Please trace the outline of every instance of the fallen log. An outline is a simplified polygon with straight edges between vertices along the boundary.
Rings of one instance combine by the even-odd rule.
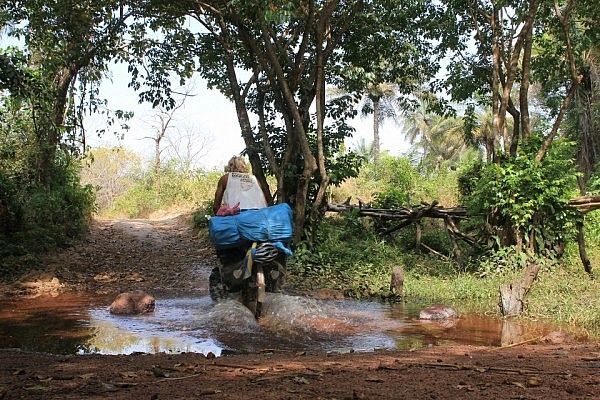
[[[449,217],[456,219],[468,219],[467,209],[463,207],[457,207],[445,208],[440,206],[435,201],[430,204],[425,203],[411,208],[405,207],[401,207],[393,209],[372,208],[364,205],[342,204],[329,203],[327,206],[327,211],[336,212],[341,212],[358,211],[359,216],[379,217],[380,218],[390,220],[416,219],[416,217],[424,217],[442,219]]]
[[[595,210],[600,209],[600,196],[595,196],[583,195],[585,196],[580,196],[570,200],[569,205],[573,208],[579,211],[584,214]]]
[[[360,217],[370,217],[380,221],[393,221],[398,223],[397,224],[382,231],[382,235],[389,235],[403,228],[413,224],[418,225],[423,218],[439,219],[443,220],[447,228],[448,233],[457,239],[461,240],[472,246],[479,246],[478,241],[474,238],[461,232],[458,228],[457,221],[461,220],[468,219],[467,209],[463,207],[452,207],[448,208],[442,207],[435,201],[430,204],[426,203],[422,203],[411,208],[407,207],[401,207],[393,209],[372,208],[362,202],[357,205],[350,204],[348,200],[342,204],[329,203],[327,207],[327,211],[334,212],[357,212]],[[417,231],[417,242],[420,243],[419,236],[419,228]],[[455,252],[458,253],[456,245]]]
[[[379,222],[381,227],[386,227],[380,221],[397,223],[393,226],[383,230],[383,235],[389,235],[412,224],[419,224],[422,218],[443,219],[447,231],[453,238],[460,240],[471,246],[479,246],[479,241],[475,238],[462,232],[458,228],[457,222],[469,218],[467,209],[461,206],[451,207],[441,207],[435,200],[432,204],[424,203],[410,207],[400,207],[392,209],[374,208],[360,200],[358,205],[350,204],[351,196],[344,204],[328,203],[327,211],[340,213],[353,211],[362,217],[370,217]],[[569,206],[583,214],[600,209],[600,196],[582,195],[569,201]],[[420,230],[417,228],[417,248],[420,248]],[[587,265],[583,260],[586,271],[591,271],[591,265]],[[455,253],[459,249],[454,245]]]

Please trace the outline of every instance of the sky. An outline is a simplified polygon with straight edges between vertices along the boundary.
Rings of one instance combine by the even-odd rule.
[[[187,98],[183,106],[174,115],[172,136],[176,137],[176,130],[193,132],[200,137],[200,141],[205,143],[202,157],[197,160],[196,167],[207,169],[222,169],[231,156],[239,154],[244,148],[234,104],[216,90],[207,89],[205,80],[195,77],[193,87],[192,96]],[[134,116],[128,123],[130,129],[123,134],[125,139],[121,140],[111,133],[105,133],[100,139],[95,135],[95,131],[106,127],[105,117],[95,116],[87,119],[86,125],[88,145],[93,147],[122,145],[138,153],[146,160],[150,160],[154,153],[154,141],[143,137],[153,136],[152,122],[157,112],[147,103],[139,104],[136,92],[128,87],[129,79],[126,64],[116,64],[111,66],[108,78],[101,84],[99,96],[108,99],[108,108],[114,110],[134,111]],[[409,144],[405,141],[401,131],[401,127],[390,121],[385,123],[380,129],[381,149],[389,151],[393,155],[399,155],[408,150]],[[357,117],[349,123],[356,129],[355,135],[347,140],[346,145],[351,148],[363,137],[368,144],[372,141],[372,117]]]
[[[241,135],[234,104],[216,90],[208,89],[203,79],[195,77],[193,95],[186,100],[184,106],[175,113],[172,123],[173,128],[170,134],[176,139],[178,132],[193,132],[198,138],[199,145],[203,146],[203,151],[194,166],[206,169],[222,169],[231,156],[239,154],[245,147]],[[154,131],[152,127],[156,114],[149,103],[139,103],[137,93],[127,86],[130,80],[126,64],[111,64],[107,79],[101,83],[99,97],[107,99],[107,107],[111,110],[133,111],[134,117],[127,122],[131,129],[123,132],[123,139],[109,132],[98,138],[95,131],[107,128],[106,117],[99,115],[87,116],[83,123],[87,131],[86,140],[87,144],[92,147],[104,147],[123,146],[136,152],[145,160],[151,160],[154,154],[154,141],[147,138],[153,136]],[[387,151],[392,155],[400,155],[408,151],[409,147],[401,131],[401,127],[389,120],[380,127],[380,141],[382,151]],[[346,146],[351,149],[363,138],[367,144],[372,141],[372,116],[363,118],[359,116],[349,122],[356,130],[354,136],[346,140]],[[0,47],[13,46],[23,46],[22,42],[6,35],[0,35]]]

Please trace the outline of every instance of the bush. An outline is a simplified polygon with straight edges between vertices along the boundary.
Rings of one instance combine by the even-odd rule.
[[[408,206],[424,202],[430,203],[434,200],[445,206],[458,205],[458,171],[443,169],[425,176],[420,174],[409,158],[405,157],[395,157],[384,154],[378,164],[369,163],[364,165],[357,178],[349,179],[338,187],[332,189],[332,201],[337,202],[343,202],[349,197],[355,198],[360,197],[363,201],[370,202],[379,207],[393,207]]]
[[[480,217],[482,231],[485,224],[490,223],[497,231],[487,233],[492,235],[498,247],[521,242],[538,253],[553,249],[557,244],[565,242],[573,237],[578,216],[568,205],[569,200],[576,194],[576,179],[577,175],[573,162],[573,143],[557,140],[541,164],[535,161],[536,151],[539,147],[540,137],[534,137],[524,144],[520,155],[503,160],[500,164],[475,165],[463,173],[460,186],[471,215]]]
[[[211,216],[213,213],[213,209],[214,199],[210,198],[203,201],[201,204],[197,205],[197,208],[193,211],[192,216],[192,222],[194,227],[198,229],[202,228],[206,228],[208,225],[208,220],[207,216]]]
[[[2,185],[2,192],[0,198],[4,202],[7,214],[4,227],[0,232],[0,257],[12,255],[21,255],[31,252],[37,252],[66,244],[73,238],[80,234],[87,226],[94,208],[94,194],[91,186],[82,186],[79,181],[79,162],[71,157],[63,153],[59,153],[53,168],[52,181],[46,186],[26,181],[26,171],[22,174],[12,174],[0,170],[0,181]]]
[[[115,199],[112,207],[102,213],[111,216],[125,215],[130,218],[146,218],[152,213],[160,210],[179,209],[190,210],[199,207],[206,207],[207,202],[212,201],[217,182],[222,173],[214,171],[210,172],[198,171],[191,173],[179,171],[172,166],[167,166],[158,175],[149,171],[138,179],[129,190]]]
[[[307,244],[302,244],[296,249],[295,254],[290,263],[290,269],[297,285],[306,288],[311,288],[324,286],[343,290],[349,295],[356,297],[385,296],[389,295],[390,274],[393,267],[397,265],[403,265],[407,272],[417,275],[431,274],[436,275],[453,275],[460,271],[458,264],[451,262],[443,262],[428,255],[418,255],[395,242],[389,242],[376,234],[369,219],[359,218],[354,214],[325,218],[317,230],[314,248],[309,248]]]

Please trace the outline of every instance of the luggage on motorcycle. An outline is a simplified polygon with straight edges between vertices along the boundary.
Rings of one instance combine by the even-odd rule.
[[[226,248],[235,247],[247,242],[287,242],[291,240],[293,234],[292,211],[288,204],[284,203],[264,208],[244,211],[237,215],[213,217],[209,221],[209,230],[210,236],[216,248]]]

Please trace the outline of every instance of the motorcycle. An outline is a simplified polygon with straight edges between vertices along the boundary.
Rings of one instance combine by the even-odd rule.
[[[260,318],[267,292],[280,292],[285,278],[287,257],[285,253],[281,252],[271,242],[259,243],[255,242],[246,246],[242,246],[232,249],[221,250],[217,249],[217,255],[221,265],[213,269],[209,278],[209,292],[212,299],[218,301],[228,298],[231,293],[239,292],[242,304],[252,312],[256,319]]]
[[[244,211],[234,215],[212,217],[209,221],[209,233],[215,247],[220,264],[212,270],[209,280],[209,291],[212,299],[216,301],[226,298],[233,292],[241,292],[241,302],[253,313],[256,318],[260,317],[267,292],[276,292],[281,290],[286,271],[287,257],[292,254],[288,246],[293,234],[292,211],[286,203],[264,208]]]

